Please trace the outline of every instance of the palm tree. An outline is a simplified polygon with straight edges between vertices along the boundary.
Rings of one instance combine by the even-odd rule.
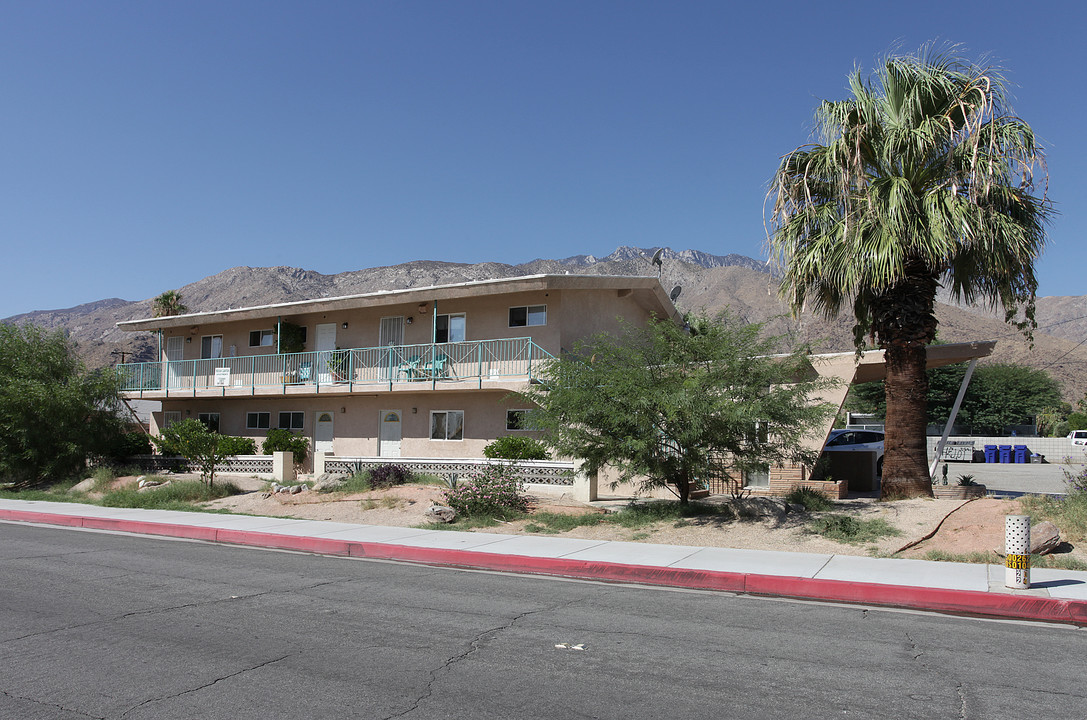
[[[1007,319],[1029,335],[1034,328],[1035,260],[1045,245],[1045,224],[1052,211],[1045,197],[1033,196],[1035,167],[1045,179],[1044,156],[1029,125],[1010,113],[1004,81],[998,70],[956,57],[956,47],[936,52],[930,45],[915,56],[890,56],[868,80],[856,69],[849,78],[851,99],[822,103],[816,111],[820,144],[805,145],[785,155],[773,180],[770,255],[782,270],[781,294],[798,314],[806,304],[829,319],[851,303],[855,315],[854,340],[860,352],[866,336],[885,351],[887,411],[883,493],[885,498],[931,495],[926,449],[926,347],[936,335],[935,297],[942,284],[957,299],[1002,304]]]
[[[181,302],[182,296],[177,291],[169,290],[164,292],[155,298],[152,303],[152,311],[153,317],[160,317],[180,315],[188,312],[188,308]]]

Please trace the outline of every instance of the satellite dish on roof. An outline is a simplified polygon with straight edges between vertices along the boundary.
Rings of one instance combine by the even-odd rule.
[[[660,278],[662,271],[662,259],[661,259],[664,248],[659,248],[654,254],[650,262],[658,267],[658,278]]]
[[[670,299],[673,303],[677,300],[680,295],[682,291],[682,286],[676,284],[672,289],[669,294]]]

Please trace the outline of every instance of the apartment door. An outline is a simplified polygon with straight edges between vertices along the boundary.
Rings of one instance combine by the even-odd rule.
[[[315,413],[314,436],[314,451],[317,452],[333,453],[334,436],[334,414],[329,411],[320,411]]]
[[[401,426],[401,414],[399,410],[381,410],[380,415],[379,442],[378,455],[382,457],[401,457],[401,441],[402,437]]]
[[[166,358],[168,362],[164,366],[164,372],[167,378],[167,389],[180,388],[184,377],[191,375],[191,371],[186,373],[182,362],[184,355],[184,336],[169,336],[166,343]]]
[[[330,351],[336,350],[336,324],[332,323],[316,324],[316,335],[315,348],[318,352],[318,381],[323,384],[334,382],[329,367]]]
[[[382,379],[389,380],[403,362],[402,354],[400,350],[404,340],[404,320],[403,316],[381,318],[379,328],[379,346],[388,349],[383,355]]]

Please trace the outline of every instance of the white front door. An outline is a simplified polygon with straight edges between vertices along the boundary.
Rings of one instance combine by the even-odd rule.
[[[328,367],[331,351],[336,350],[336,323],[331,323],[316,324],[316,334],[315,349],[318,353],[318,383],[331,383],[333,379]]]
[[[327,411],[320,411],[315,414],[314,435],[314,452],[324,452],[329,454],[333,454],[334,428],[334,413]]]
[[[185,373],[182,362],[184,354],[184,338],[181,336],[171,336],[167,338],[166,347],[166,358],[169,362],[164,367],[164,371],[167,375],[167,388],[180,388],[183,377],[192,373]]]
[[[388,380],[403,361],[397,348],[403,345],[404,331],[404,320],[403,316],[381,318],[379,328],[379,346],[383,348],[390,348],[383,358],[382,378]]]
[[[382,457],[401,457],[401,413],[397,410],[381,410],[380,415],[379,444],[378,455]]]

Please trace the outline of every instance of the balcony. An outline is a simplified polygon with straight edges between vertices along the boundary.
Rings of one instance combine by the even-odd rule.
[[[153,398],[228,395],[256,395],[341,393],[387,391],[416,391],[422,389],[470,389],[494,386],[499,388],[537,380],[542,362],[554,356],[527,338],[363,348],[223,358],[121,364],[116,367],[122,378],[122,391],[130,397]]]

